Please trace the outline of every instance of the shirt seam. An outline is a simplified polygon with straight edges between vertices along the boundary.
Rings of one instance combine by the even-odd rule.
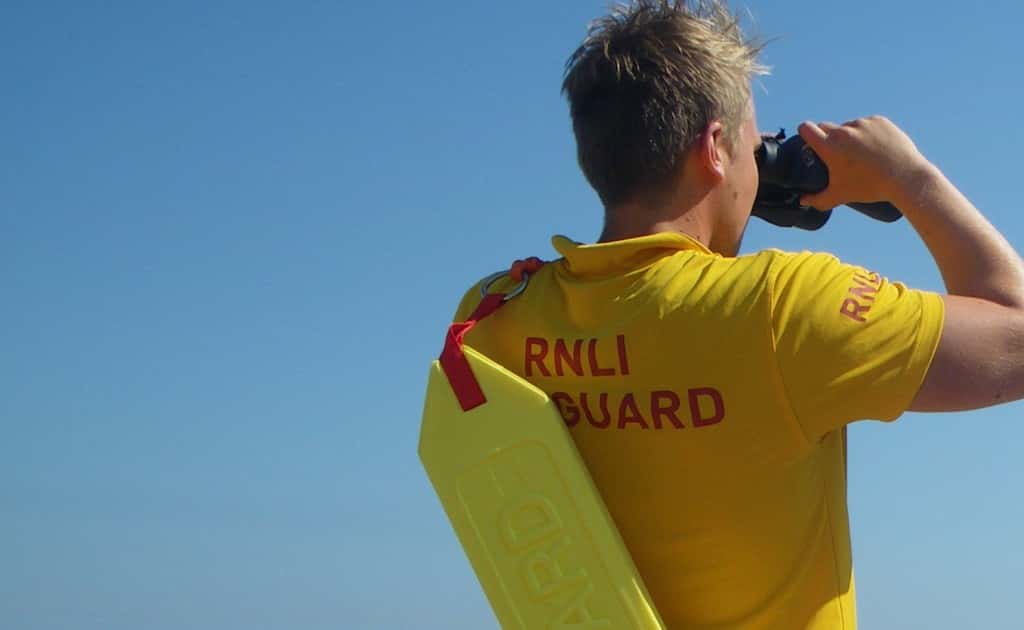
[[[768,338],[773,365],[781,386],[782,393],[790,412],[788,416],[796,427],[798,433],[803,440],[804,446],[810,447],[812,442],[800,421],[779,362],[775,333],[774,313],[775,271],[770,266],[767,280],[768,296],[767,304],[768,318]]]
[[[775,275],[774,270],[770,268],[767,281],[768,291],[768,309],[769,341],[773,358],[773,363],[781,385],[783,394],[790,409],[790,416],[806,446],[811,447],[812,443],[799,420],[798,415],[787,387],[778,359],[777,346],[775,341],[774,312]],[[833,590],[840,614],[840,626],[842,630],[847,630],[845,613],[840,586],[839,563],[835,534],[832,517],[832,508],[829,501],[830,493],[830,486],[827,475],[823,475],[822,483],[823,487],[823,499],[825,506],[825,515],[829,538],[831,555],[833,563]],[[821,453],[817,452],[815,458],[821,457]]]

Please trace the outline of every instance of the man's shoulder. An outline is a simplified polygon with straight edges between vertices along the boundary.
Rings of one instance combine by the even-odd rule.
[[[465,321],[482,300],[483,295],[481,290],[487,278],[483,276],[464,291],[452,320],[458,322]]]
[[[841,264],[839,258],[833,254],[825,252],[805,250],[799,251],[790,251],[774,248],[767,248],[738,257],[737,260],[745,260],[752,265],[783,267],[791,265],[802,265],[806,264],[817,265]]]
[[[740,290],[762,290],[793,276],[805,277],[825,273],[844,264],[835,256],[826,252],[804,251],[795,252],[772,248],[767,248],[758,251],[730,258],[716,256],[711,264],[714,270],[712,274],[716,279],[727,286]]]
[[[560,261],[561,259],[553,261],[548,261],[539,269],[532,274],[528,274],[526,280],[521,282],[512,279],[507,271],[497,272],[486,275],[477,280],[464,292],[455,313],[453,321],[463,321],[470,316],[483,299],[485,293],[504,293],[510,295],[515,295],[521,286],[524,290],[532,278],[538,278],[545,274],[550,273],[552,264]]]
[[[740,271],[748,275],[756,275],[765,279],[769,285],[783,284],[797,279],[807,279],[822,278],[833,274],[845,268],[856,269],[860,268],[843,262],[835,255],[827,252],[806,250],[798,251],[789,251],[772,248],[768,248],[736,258]]]

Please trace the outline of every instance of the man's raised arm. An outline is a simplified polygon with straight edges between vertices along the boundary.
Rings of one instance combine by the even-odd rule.
[[[1024,398],[1024,263],[1010,244],[952,183],[918,151],[911,139],[892,122],[880,116],[847,122],[843,125],[803,123],[799,134],[820,155],[830,169],[830,186],[819,194],[805,196],[804,203],[819,208],[829,208],[851,201],[889,201],[899,207],[926,244],[942,274],[949,295],[944,296],[945,320],[938,348],[924,381],[910,408],[914,411],[952,411],[978,408]]]

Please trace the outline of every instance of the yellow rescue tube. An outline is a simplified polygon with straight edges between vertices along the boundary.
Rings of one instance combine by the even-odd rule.
[[[431,368],[419,444],[420,458],[503,629],[653,630],[665,628],[554,404],[545,393],[467,346],[463,350],[488,402],[471,410],[463,411],[438,361]]]

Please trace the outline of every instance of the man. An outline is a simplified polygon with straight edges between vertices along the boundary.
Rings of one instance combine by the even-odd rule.
[[[734,18],[718,3],[702,3],[697,8],[643,0],[598,21],[570,62],[563,87],[570,104],[581,168],[603,202],[606,220],[598,244],[584,245],[556,236],[553,243],[564,258],[546,265],[530,278],[528,290],[470,332],[466,342],[544,390],[554,399],[668,628],[855,628],[856,614],[846,497],[844,426],[860,419],[894,420],[906,411],[968,410],[1024,397],[1024,265],[1009,244],[892,122],[878,116],[838,125],[804,123],[799,132],[830,167],[831,185],[804,202],[822,210],[850,201],[889,201],[901,209],[929,248],[945,280],[948,295],[916,291],[826,254],[769,252],[737,256],[759,183],[754,152],[760,141],[749,87],[759,50],[744,40]],[[475,287],[464,300],[456,317],[465,318],[481,299]]]

